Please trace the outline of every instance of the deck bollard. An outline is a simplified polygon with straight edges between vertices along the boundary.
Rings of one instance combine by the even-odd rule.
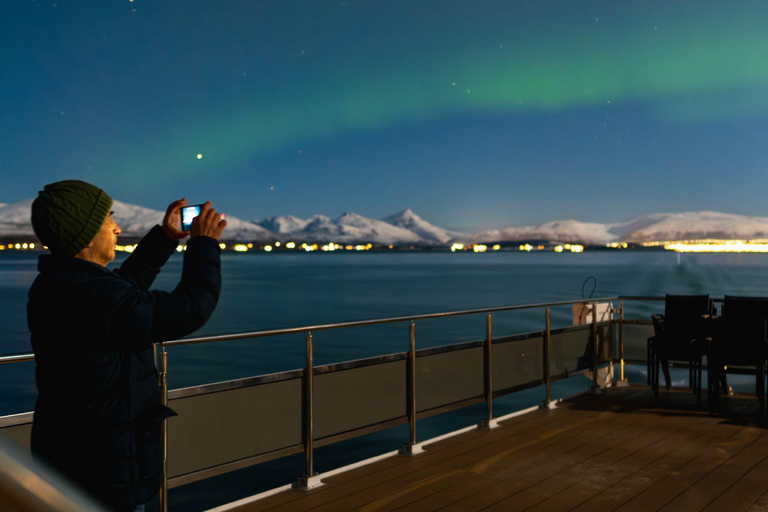
[[[410,441],[399,450],[399,453],[405,455],[414,455],[424,451],[423,447],[417,443],[416,430],[416,415],[417,411],[416,400],[416,362],[415,339],[415,322],[411,321],[409,328],[409,352],[407,368],[408,409],[410,429]]]
[[[164,419],[161,425],[162,457],[162,477],[161,488],[159,494],[159,507],[161,512],[167,512],[168,508],[168,468],[167,464],[168,444],[168,434],[167,419]],[[159,370],[158,372],[161,404],[166,407],[168,403],[167,357],[167,353],[164,345],[161,342],[161,351],[159,359]],[[155,345],[154,352],[157,360],[157,350]]]
[[[306,363],[304,384],[305,382],[304,427],[304,446],[306,457],[306,473],[300,477],[294,487],[303,490],[308,490],[323,485],[319,475],[314,472],[314,462],[313,443],[314,439],[313,418],[313,375],[314,371],[313,358],[313,338],[311,332],[307,332],[306,339]]]
[[[493,395],[493,382],[492,375],[493,371],[492,360],[492,333],[491,314],[488,313],[486,319],[486,337],[484,343],[484,387],[486,403],[486,418],[482,420],[478,426],[480,428],[490,429],[498,427],[498,422],[493,419],[493,407],[492,403]]]
[[[623,301],[620,301],[619,306],[619,351],[620,373],[619,380],[613,384],[617,387],[628,387],[629,383],[624,374],[624,334],[623,330],[624,324],[624,314]]]
[[[550,308],[546,309],[545,317],[546,327],[544,335],[544,373],[546,384],[546,398],[539,407],[543,409],[552,409],[556,407],[557,402],[551,400],[551,331]]]

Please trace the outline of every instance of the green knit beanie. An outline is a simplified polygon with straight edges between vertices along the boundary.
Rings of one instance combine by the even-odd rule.
[[[52,253],[67,256],[74,256],[89,244],[97,234],[109,213],[113,201],[105,192],[97,187],[82,181],[74,180],[66,180],[46,185],[32,204],[32,223],[34,231],[38,238]]]

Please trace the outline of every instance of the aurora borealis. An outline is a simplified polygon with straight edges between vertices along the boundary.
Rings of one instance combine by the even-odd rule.
[[[15,1],[2,20],[0,87],[0,203],[32,197],[44,183],[69,177],[92,181],[120,200],[160,209],[181,194],[196,202],[211,198],[219,209],[248,220],[271,215],[337,215],[346,209],[376,218],[409,207],[433,223],[458,228],[527,224],[565,218],[604,222],[660,211],[711,210],[765,216],[768,115],[768,5],[764,2],[674,1],[373,1],[311,2],[137,0],[97,1]]]

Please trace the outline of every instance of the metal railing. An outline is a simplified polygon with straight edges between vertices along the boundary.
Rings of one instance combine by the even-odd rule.
[[[168,404],[168,349],[176,346],[261,338],[303,333],[306,340],[306,364],[301,373],[304,390],[302,448],[306,455],[306,470],[298,485],[308,488],[318,483],[314,467],[314,407],[315,403],[313,379],[316,369],[314,365],[313,332],[396,323],[409,323],[409,351],[404,354],[407,366],[407,421],[409,425],[409,442],[404,446],[403,453],[416,453],[421,449],[417,439],[416,424],[418,416],[416,398],[416,321],[482,314],[486,317],[486,336],[482,342],[483,352],[483,399],[486,403],[486,413],[479,426],[489,428],[495,427],[493,411],[493,358],[492,313],[537,309],[545,309],[544,330],[533,333],[543,338],[543,379],[534,385],[546,385],[546,397],[541,407],[552,407],[551,385],[554,380],[551,365],[552,349],[551,308],[577,304],[592,305],[592,321],[589,327],[592,355],[591,367],[592,379],[591,392],[599,392],[598,371],[598,325],[613,324],[614,320],[607,322],[597,322],[597,304],[619,301],[619,358],[616,362],[612,351],[609,364],[620,363],[620,380],[624,381],[624,338],[623,334],[624,316],[623,296],[598,298],[457,311],[298,327],[183,339],[158,343],[155,347],[158,365],[159,385],[162,403]],[[162,488],[160,492],[161,510],[166,511],[168,503],[168,433],[165,421],[162,432],[164,471]],[[34,361],[34,354],[0,356],[0,364]],[[665,300],[657,297],[627,297],[628,300]],[[184,483],[196,480],[187,478]]]

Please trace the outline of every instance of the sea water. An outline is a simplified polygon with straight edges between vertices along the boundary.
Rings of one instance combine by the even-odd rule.
[[[219,304],[208,323],[193,336],[203,336],[442,312],[572,300],[588,296],[662,296],[666,293],[684,294],[737,295],[768,295],[768,254],[681,254],[659,251],[588,251],[580,254],[532,252],[457,253],[437,252],[293,253],[223,253],[222,258],[222,292]],[[304,334],[169,348],[169,384],[174,388],[300,368],[305,362]],[[175,509],[199,510],[281,484],[301,473],[301,455],[172,491]],[[0,354],[31,352],[25,311],[27,290],[36,275],[36,253],[0,252]],[[315,365],[326,364],[408,350],[408,322],[314,332]],[[485,338],[485,314],[416,321],[417,349]],[[405,426],[318,450],[316,463],[320,471],[395,448],[409,437]],[[30,411],[35,404],[34,363],[0,365],[0,415]],[[493,337],[544,330],[544,309],[530,309],[492,314]],[[482,418],[484,404],[419,421],[420,440],[467,425],[470,417]],[[542,400],[542,389],[533,389],[493,402],[499,414],[535,404]],[[154,289],[172,291],[180,277],[183,255],[174,254],[155,282]],[[663,303],[625,302],[625,317],[647,319],[651,313],[663,312]],[[552,308],[553,329],[572,324],[570,306]],[[567,381],[556,386],[555,395],[566,395],[587,383]],[[120,254],[110,267],[117,267],[126,255]],[[643,381],[640,368],[629,374]]]

